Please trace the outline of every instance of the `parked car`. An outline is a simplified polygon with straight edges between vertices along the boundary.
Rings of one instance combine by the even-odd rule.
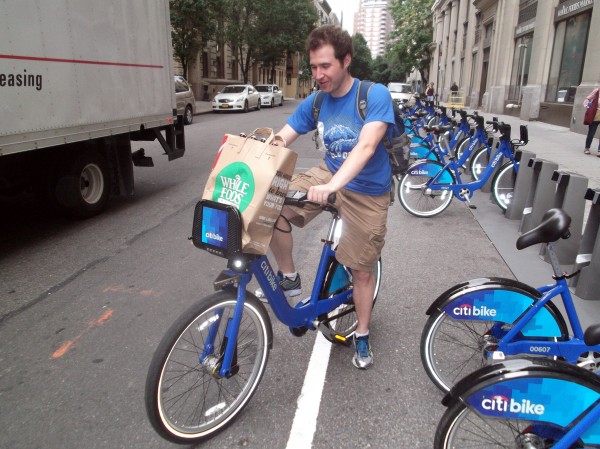
[[[184,124],[188,125],[192,123],[194,115],[196,111],[195,97],[191,88],[183,76],[174,76],[175,87],[177,108],[177,115],[183,115],[184,119]]]
[[[272,84],[260,84],[255,86],[260,94],[262,106],[267,106],[274,107],[276,104],[283,107],[283,94],[278,85]]]
[[[260,94],[253,85],[227,85],[214,98],[212,104],[213,112],[217,112],[231,110],[240,110],[247,112],[252,109],[260,110],[261,105]]]
[[[409,101],[412,95],[413,95],[412,88],[411,84],[405,83],[401,83],[393,82],[388,84],[388,89],[394,101],[399,104],[403,104]]]

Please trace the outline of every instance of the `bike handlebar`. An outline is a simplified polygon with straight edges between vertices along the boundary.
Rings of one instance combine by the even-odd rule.
[[[336,192],[329,194],[326,205],[316,202],[307,200],[307,192],[301,191],[288,191],[288,192],[284,200],[284,204],[293,206],[302,207],[306,204],[313,204],[322,206],[326,206],[331,205],[335,202],[336,198]]]

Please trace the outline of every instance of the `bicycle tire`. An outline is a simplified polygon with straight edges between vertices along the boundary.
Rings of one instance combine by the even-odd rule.
[[[514,195],[514,191],[517,173],[514,167],[514,161],[508,161],[507,163],[503,164],[493,177],[492,182],[492,190],[494,199],[496,203],[503,211],[507,210],[508,206],[513,199]]]
[[[502,448],[533,447],[550,447],[548,446],[518,446],[515,438],[534,438],[534,435],[529,435],[526,430],[535,422],[515,419],[496,419],[480,415],[461,402],[457,402],[447,409],[441,419],[435,434],[434,449],[447,449],[468,447],[479,448],[486,448],[497,447]]]
[[[471,143],[470,137],[464,137],[457,145],[455,155],[457,161],[462,157],[465,152],[469,147]],[[480,146],[477,146],[473,151],[469,157],[464,161],[462,167],[465,171],[469,166],[470,160],[473,154],[479,150]]]
[[[207,297],[192,306],[171,325],[156,350],[149,368],[145,388],[145,402],[147,414],[153,427],[163,438],[176,443],[192,444],[206,440],[227,427],[247,404],[259,384],[265,369],[272,342],[272,329],[267,311],[257,298],[247,292],[236,353],[236,363],[232,362],[233,375],[228,378],[219,378],[218,372],[226,339],[224,332],[237,302],[235,290],[223,290]],[[212,354],[200,362],[206,336],[210,332],[216,332],[215,343]]]
[[[434,176],[426,175],[411,175],[410,168],[403,176],[398,185],[398,197],[403,208],[412,215],[425,218],[437,215],[444,211],[449,205],[453,197],[453,192],[450,190],[439,190],[431,191],[424,188],[425,184]],[[456,180],[453,173],[446,170],[452,180],[452,184],[456,184]]]
[[[453,385],[464,376],[482,367],[488,362],[483,356],[483,350],[488,346],[492,346],[496,341],[489,336],[489,331],[496,322],[491,320],[455,320],[443,311],[437,310],[429,316],[422,332],[420,343],[420,355],[423,366],[429,378],[442,392],[448,392]],[[567,339],[563,317],[553,303],[549,302],[543,306],[554,319],[562,333],[561,340]]]
[[[525,358],[508,360],[487,366],[461,380],[442,402],[449,407],[442,417],[436,431],[433,449],[444,449],[470,447],[485,448],[491,447],[516,448],[550,448],[561,439],[586,410],[590,409],[600,398],[600,383],[597,376],[582,368],[564,362],[543,360],[538,358]],[[572,449],[597,446],[597,436],[593,434],[572,435],[573,441],[560,441]],[[525,407],[524,397],[528,400],[526,412],[520,407]],[[565,400],[570,406],[565,414]],[[589,440],[585,442],[581,439],[586,435]],[[483,398],[490,404],[484,405]]]
[[[358,322],[355,310],[340,317],[334,321],[324,323],[324,325],[339,335],[348,338],[356,329]],[[348,287],[352,287],[351,270],[333,259],[333,261],[330,265],[325,276],[324,284],[327,285],[330,279],[333,279],[337,270],[344,270],[348,277]],[[376,265],[375,272],[375,289],[373,301],[373,308],[377,299],[381,283],[382,269],[382,261],[380,257]],[[343,304],[334,310],[320,317],[320,319],[328,318],[343,313],[350,308],[354,308],[354,303]],[[326,339],[332,342],[336,343],[335,339],[323,333]],[[331,291],[323,293],[323,297],[327,297],[336,292]]]
[[[483,172],[486,168],[489,162],[490,154],[486,146],[481,146],[475,150],[470,159],[469,166],[469,172],[473,180],[479,180]]]

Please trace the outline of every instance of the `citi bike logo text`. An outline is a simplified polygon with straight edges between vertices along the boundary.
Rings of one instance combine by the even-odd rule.
[[[540,416],[544,414],[545,410],[544,406],[541,404],[536,404],[527,399],[523,399],[519,402],[511,398],[509,399],[498,394],[490,399],[483,399],[481,403],[481,408],[488,411],[507,412],[518,414],[535,415]]]
[[[272,290],[273,291],[277,290],[277,285],[276,278],[273,272],[269,268],[266,262],[262,261],[260,266],[267,279]]]
[[[498,153],[496,157],[493,161],[492,163],[492,167],[495,167],[502,156],[503,156],[502,153]]]
[[[491,309],[485,306],[486,305],[478,307],[467,304],[462,305],[454,308],[452,313],[456,316],[470,316],[491,317],[495,317],[497,313],[496,309]]]
[[[411,173],[411,175],[428,175],[428,171],[423,169],[419,169],[417,170],[413,170]]]
[[[209,239],[216,240],[220,242],[222,242],[224,241],[223,237],[218,234],[212,232],[208,232],[204,235]]]

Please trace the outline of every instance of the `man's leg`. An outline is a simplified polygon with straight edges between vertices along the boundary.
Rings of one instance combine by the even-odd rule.
[[[352,270],[354,287],[353,295],[358,321],[356,332],[359,334],[366,334],[369,330],[369,325],[373,304],[373,300],[375,289],[375,274],[371,272],[358,271]]]
[[[293,237],[291,231],[291,225],[289,221],[296,214],[284,205],[281,215],[287,219],[287,221],[280,217],[276,223],[273,235],[271,240],[270,247],[278,266],[279,270],[285,273],[291,273],[296,272],[292,254],[293,252]]]

